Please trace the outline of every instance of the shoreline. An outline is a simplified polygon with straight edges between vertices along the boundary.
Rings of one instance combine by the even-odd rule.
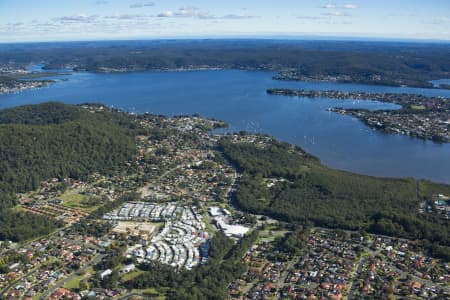
[[[2,88],[0,85],[0,95],[11,94],[17,94],[28,90],[39,89],[43,88],[48,87],[56,83],[56,81],[52,80],[44,81],[21,81],[21,83],[37,83],[37,85],[26,85],[17,87],[9,88]]]
[[[350,101],[354,100],[369,101],[376,101],[395,104],[402,107],[396,110],[380,110],[370,111],[366,109],[345,109],[337,107],[329,108],[329,111],[345,115],[350,115],[364,122],[369,128],[380,130],[388,134],[400,134],[440,143],[450,143],[450,105],[450,99],[442,97],[429,97],[421,95],[413,94],[374,93],[360,92],[344,92],[333,90],[326,91],[308,90],[276,89],[268,89],[267,92],[270,95],[302,97],[313,99],[322,98],[326,98]]]
[[[450,84],[445,83],[436,85],[433,81],[437,81],[442,80],[442,78],[436,79],[432,79],[428,81],[421,81],[420,84],[414,84],[402,82],[389,81],[384,81],[379,78],[375,79],[364,79],[360,80],[352,78],[348,75],[327,76],[323,75],[312,76],[300,75],[294,75],[286,74],[286,71],[275,71],[279,74],[271,78],[274,80],[280,81],[303,82],[324,82],[348,84],[358,84],[374,86],[401,87],[418,88],[423,89],[446,90],[450,90]]]
[[[230,118],[228,114],[221,113],[214,115],[209,114],[212,109],[205,108],[204,111],[196,106],[194,109],[185,108],[181,109],[171,108],[166,105],[160,107],[154,108],[152,104],[138,106],[136,111],[132,98],[129,98],[130,104],[122,102],[120,106],[120,99],[114,100],[110,100],[105,97],[90,97],[90,95],[95,95],[96,91],[89,88],[87,93],[81,93],[78,95],[77,88],[80,84],[56,85],[47,90],[37,91],[32,91],[23,94],[7,96],[3,96],[5,106],[11,105],[12,106],[29,103],[28,95],[33,95],[33,98],[38,98],[45,101],[50,94],[51,99],[66,101],[66,103],[87,102],[101,102],[105,103],[109,106],[120,107],[133,112],[155,112],[166,115],[175,115],[201,112],[202,115],[227,120],[234,131],[247,130],[253,131],[252,129],[274,135],[283,140],[298,145],[312,153],[318,157],[328,166],[337,168],[362,174],[377,176],[404,177],[427,178],[431,180],[442,182],[449,182],[445,173],[441,172],[442,169],[434,158],[435,171],[431,172],[421,167],[407,167],[403,168],[399,166],[398,171],[387,165],[385,166],[385,170],[392,170],[392,172],[386,172],[377,167],[368,166],[367,159],[372,159],[365,154],[358,151],[354,151],[356,156],[361,159],[361,163],[357,162],[352,162],[348,157],[347,150],[349,147],[345,145],[338,146],[338,150],[331,152],[325,149],[330,142],[325,139],[326,134],[315,134],[314,130],[305,129],[303,130],[297,128],[298,134],[282,133],[277,134],[272,131],[271,127],[263,129],[254,127],[251,123],[248,128],[246,123],[233,122],[233,118]],[[264,94],[265,89],[271,81],[270,78],[272,74],[262,73],[259,75],[248,77],[245,72],[231,72],[229,76],[245,77],[254,82],[258,83],[261,77],[264,83],[258,86],[258,94]],[[407,138],[402,136],[406,140],[400,140],[394,139],[391,145],[411,145],[412,149],[421,149],[423,140]],[[430,142],[426,146],[425,153],[435,154],[440,160],[445,159],[448,145],[442,148],[446,151],[436,149],[436,145]],[[201,75],[201,73],[186,73],[183,75],[172,74],[181,81],[185,78],[190,76],[202,78],[209,77],[215,77],[214,73],[219,77],[224,77],[219,73],[212,72],[207,75]],[[367,136],[374,135],[373,130],[368,131],[369,128],[360,123],[354,123],[353,126],[357,126],[367,130],[367,133],[354,135],[361,141],[367,141]],[[386,156],[387,161],[391,161],[391,157],[397,157],[400,155],[397,146],[393,146],[391,150],[382,151],[382,156]],[[94,81],[103,82],[102,78],[109,78],[109,75],[104,75],[100,74],[86,77],[81,73],[82,80],[89,80],[94,79]],[[54,91],[58,91],[58,95],[60,89],[64,91],[72,91],[73,96],[69,97],[52,96]],[[173,77],[171,74],[163,75],[156,77],[166,80]],[[267,122],[257,116],[250,118],[260,122]],[[274,100],[262,95],[267,103],[269,103]],[[122,80],[120,76],[112,76],[111,78],[117,77],[113,82]],[[400,161],[410,161],[411,155],[407,155],[408,159],[400,159]],[[78,80],[78,75],[74,74],[73,81]],[[333,104],[329,103],[321,109],[323,110]],[[387,136],[378,131],[375,135]],[[345,136],[346,132],[340,131],[339,135]],[[227,90],[222,90],[224,95],[228,95]],[[135,76],[148,76],[143,73]],[[294,124],[293,121],[288,121],[288,124]],[[336,140],[335,143],[345,144]],[[124,78],[131,78],[124,74]],[[148,78],[154,78],[150,74]],[[341,157],[343,160],[334,158]],[[380,154],[376,157],[382,158]],[[252,99],[258,99],[252,96]],[[360,122],[355,119],[354,122]],[[110,85],[105,85],[106,88]],[[186,94],[191,96],[191,93]],[[201,105],[207,105],[206,103]],[[178,103],[179,101],[173,102]]]

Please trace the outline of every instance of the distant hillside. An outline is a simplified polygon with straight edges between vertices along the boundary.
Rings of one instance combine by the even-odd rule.
[[[131,41],[49,43],[0,45],[0,64],[12,62],[25,65],[34,62],[45,62],[47,68],[73,67],[77,70],[84,70],[96,72],[121,71],[134,71],[183,68],[205,68],[250,69],[284,71],[281,78],[292,79],[305,77],[322,79],[338,77],[340,81],[373,84],[396,85],[406,85],[422,87],[432,87],[430,80],[450,77],[450,48],[448,44],[353,41],[257,40],[209,39],[211,40],[179,40]]]
[[[135,146],[131,124],[132,120],[128,114],[108,111],[90,111],[77,106],[54,103],[46,103],[37,105],[26,106],[0,111],[0,205],[2,209],[0,213],[0,239],[8,239],[19,240],[28,238],[52,229],[56,224],[37,216],[29,216],[25,218],[9,209],[14,203],[16,193],[29,191],[38,188],[42,180],[57,177],[85,178],[90,172],[98,171],[104,173],[132,158],[135,153]]]

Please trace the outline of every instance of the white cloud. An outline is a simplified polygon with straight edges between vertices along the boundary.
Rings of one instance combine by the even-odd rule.
[[[196,7],[187,6],[185,7],[180,8],[176,14],[181,17],[193,17],[204,18],[213,17],[209,12],[200,10],[200,9]]]
[[[157,17],[168,17],[166,18],[172,17],[174,16],[174,12],[172,11],[164,11],[166,12],[162,12],[157,15]]]
[[[294,16],[297,18],[297,19],[308,20],[318,20],[325,19],[325,17],[321,16],[317,16],[303,15]]]
[[[104,16],[105,19],[122,20],[135,20],[148,18],[149,16],[142,14],[118,14],[114,15]]]
[[[222,16],[218,16],[214,15],[207,11],[202,10],[196,7],[190,6],[182,7],[175,11],[170,10],[162,12],[156,15],[157,17],[164,18],[187,18],[210,19],[222,19],[239,20],[257,18],[257,16],[246,15],[230,14]]]
[[[328,2],[322,6],[322,8],[327,9],[336,9],[340,8],[345,9],[357,9],[359,6],[355,4],[349,3],[341,5],[337,5],[333,3],[329,2]]]
[[[255,16],[245,15],[241,15],[230,14],[226,15],[218,18],[223,19],[233,19],[237,20],[242,19],[248,19],[259,18]]]
[[[71,15],[54,18],[52,20],[55,24],[64,25],[71,25],[69,24],[76,25],[87,24],[96,25],[108,23],[110,24],[115,21],[137,21],[148,20],[153,16],[144,14],[124,14],[102,15],[91,15],[79,14],[77,15]]]
[[[93,15],[77,14],[79,15],[60,16],[62,17],[55,18],[52,20],[66,23],[91,23],[97,20],[98,19],[98,15]]]
[[[24,23],[22,22],[17,22],[13,23],[8,23],[7,25],[12,27],[16,27],[24,25]]]
[[[450,17],[444,16],[440,16],[442,17],[436,17],[430,22],[431,24],[440,25],[450,25]]]
[[[342,7],[345,9],[357,9],[358,7],[358,5],[354,4],[344,4]]]
[[[331,9],[336,8],[336,5],[332,3],[329,2],[325,4],[321,7],[327,9]]]
[[[154,6],[156,4],[153,2],[138,2],[140,3],[135,3],[130,5],[129,7],[132,8],[141,8]]]
[[[350,14],[339,11],[334,11],[336,12],[331,12],[322,14],[322,15],[330,17],[351,17],[351,15]]]
[[[215,16],[212,16],[209,12],[200,10],[199,8],[191,6],[180,7],[177,11],[166,11],[158,14],[157,17],[165,17],[167,18],[172,17],[199,18],[212,18]]]

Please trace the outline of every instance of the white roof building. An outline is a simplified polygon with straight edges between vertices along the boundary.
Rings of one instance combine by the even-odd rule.
[[[108,269],[104,271],[100,274],[101,279],[102,279],[103,281],[104,277],[108,276],[112,274],[112,270],[110,269]]]
[[[238,238],[242,238],[249,230],[249,228],[241,225],[233,225],[227,224],[221,220],[218,220],[217,223],[218,227],[228,236],[232,236]]]
[[[119,271],[121,272],[119,273],[128,273],[135,270],[135,266],[134,264],[130,264],[128,265],[127,265]]]

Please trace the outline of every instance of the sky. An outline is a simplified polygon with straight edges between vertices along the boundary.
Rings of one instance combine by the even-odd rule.
[[[0,0],[0,43],[16,42],[47,41],[109,40],[124,39],[250,37],[325,37],[348,38],[450,40],[450,0],[336,0],[332,1],[322,0],[171,0]]]

